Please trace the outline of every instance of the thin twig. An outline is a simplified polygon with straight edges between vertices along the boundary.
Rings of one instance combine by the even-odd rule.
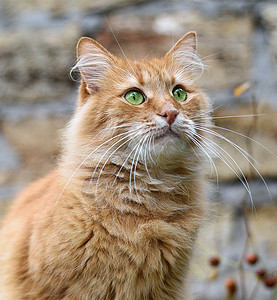
[[[246,236],[245,245],[240,259],[239,266],[239,273],[241,288],[241,292],[242,300],[246,300],[247,295],[246,294],[246,289],[245,274],[244,270],[243,261],[247,252],[249,244],[249,242],[251,239],[251,234],[249,226],[247,208],[247,193],[244,193],[244,195],[241,200],[241,210],[245,228],[246,232]],[[253,115],[251,123],[247,131],[246,136],[250,137],[251,138],[253,137],[253,133],[257,125],[257,103],[253,95],[251,96],[252,110],[252,115]],[[250,139],[246,138],[245,140],[247,151],[252,157],[253,155],[253,149],[252,144]],[[253,171],[253,167],[249,162],[249,172],[247,176],[247,181],[250,183],[253,178],[254,174]],[[254,297],[256,290],[252,290],[251,297]]]
[[[258,288],[260,284],[260,282],[258,279],[250,295],[249,296],[248,300],[253,300],[255,295],[256,295]]]
[[[247,252],[248,248],[249,237],[247,233],[245,243],[240,260],[239,265],[239,274],[241,290],[241,300],[246,300],[246,288],[245,277],[245,273],[243,263],[244,258]],[[243,214],[244,216],[244,213]],[[244,218],[245,220],[245,217]]]

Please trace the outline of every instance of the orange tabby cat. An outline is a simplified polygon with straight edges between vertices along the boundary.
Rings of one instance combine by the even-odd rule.
[[[205,133],[198,131],[195,124],[201,122],[203,127],[208,121],[209,106],[207,98],[194,83],[192,71],[201,64],[195,53],[196,35],[191,31],[181,39],[163,58],[150,60],[132,61],[115,57],[92,39],[82,38],[78,45],[78,67],[82,76],[78,104],[74,115],[66,131],[63,152],[58,168],[42,179],[29,186],[15,201],[3,223],[1,239],[0,299],[126,299],[130,300],[149,299],[189,299],[186,278],[196,236],[205,211],[205,173],[207,162],[207,144],[203,138]]]

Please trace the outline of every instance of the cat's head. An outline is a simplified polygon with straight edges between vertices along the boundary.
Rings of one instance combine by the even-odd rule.
[[[196,157],[198,150],[202,147],[197,136],[200,132],[195,125],[203,115],[201,126],[206,123],[209,104],[206,97],[196,85],[193,79],[193,70],[202,66],[200,60],[196,54],[196,36],[195,32],[190,32],[180,39],[170,51],[163,57],[150,60],[133,61],[116,57],[92,39],[82,38],[79,42],[77,48],[78,61],[75,67],[79,69],[82,77],[77,111],[71,125],[71,137],[75,137],[74,144],[78,145],[75,152],[80,151],[84,157],[90,155],[89,160],[95,157],[99,158],[103,157],[103,162],[121,157],[123,161],[144,160],[155,162],[172,163],[182,161],[190,155]]]

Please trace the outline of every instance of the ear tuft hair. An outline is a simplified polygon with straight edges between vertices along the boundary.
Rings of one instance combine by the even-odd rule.
[[[92,39],[86,37],[82,37],[79,41],[77,45],[77,56],[78,60],[74,67],[72,68],[71,72],[79,69],[83,80],[86,84],[86,89],[89,94],[93,94],[99,88],[101,80],[103,79],[104,75],[110,67],[112,63],[113,57],[107,50],[98,43]]]
[[[171,49],[166,55],[165,57],[170,58],[172,62],[173,68],[175,65],[176,69],[178,69],[182,68],[186,71],[192,72],[201,70],[201,74],[202,74],[205,68],[205,67],[202,61],[196,52],[197,40],[197,36],[195,32],[189,32],[181,38]]]

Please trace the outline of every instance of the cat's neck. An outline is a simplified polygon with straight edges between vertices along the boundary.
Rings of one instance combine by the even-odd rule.
[[[193,170],[186,168],[184,162],[180,162],[177,164],[168,164],[148,163],[138,162],[134,165],[131,161],[123,166],[119,159],[110,161],[104,165],[93,162],[76,165],[67,164],[67,168],[63,167],[63,171],[64,181],[68,184],[68,188],[78,192],[79,197],[88,203],[96,205],[97,209],[111,207],[111,209],[119,211],[123,213],[130,213],[140,215],[152,214],[162,216],[168,216],[177,214],[196,205],[195,199],[200,199],[204,189],[203,185],[204,181],[200,166],[197,170],[195,163]]]

